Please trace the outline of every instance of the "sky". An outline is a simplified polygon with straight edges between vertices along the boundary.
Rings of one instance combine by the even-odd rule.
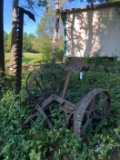
[[[36,22],[35,22],[30,19],[29,19],[27,15],[24,16],[24,32],[29,33],[27,34],[31,33],[35,34],[37,29],[37,25],[40,21],[41,17],[43,16],[44,10],[43,8],[36,8],[38,9],[34,9],[34,11]],[[4,0],[4,28],[5,32],[10,33],[12,28],[12,0]],[[65,9],[74,8],[79,8],[86,5],[85,3],[80,3],[80,0],[77,0],[77,1],[70,3],[68,3],[65,7]],[[25,5],[25,0],[18,0],[20,1],[19,6]]]

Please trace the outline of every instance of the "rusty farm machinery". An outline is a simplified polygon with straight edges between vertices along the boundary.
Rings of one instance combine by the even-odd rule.
[[[27,79],[26,84],[26,89],[31,100],[35,101],[34,106],[34,111],[25,119],[23,123],[26,124],[31,120],[33,120],[36,116],[40,114],[45,120],[46,123],[49,128],[49,129],[54,130],[54,125],[52,122],[48,111],[51,106],[56,107],[55,103],[60,105],[59,106],[63,112],[64,114],[65,119],[65,123],[62,127],[62,132],[64,132],[66,128],[70,128],[71,124],[72,125],[72,129],[74,134],[79,137],[84,136],[87,130],[87,129],[91,123],[96,122],[96,124],[100,120],[108,117],[110,110],[110,102],[111,102],[109,93],[105,90],[102,88],[96,88],[89,92],[76,104],[74,104],[71,102],[65,99],[65,95],[67,91],[69,81],[72,73],[78,73],[85,69],[86,67],[85,63],[79,58],[75,58],[71,57],[63,66],[63,70],[67,71],[67,74],[62,92],[59,96],[58,94],[59,86],[59,81],[56,75],[56,74],[43,71],[34,71],[30,73]]]

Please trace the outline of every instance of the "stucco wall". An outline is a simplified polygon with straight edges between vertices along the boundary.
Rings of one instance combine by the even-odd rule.
[[[65,41],[65,51],[66,56],[75,56],[79,57],[90,56],[106,56],[110,57],[115,56],[120,56],[120,9],[115,6],[111,7],[101,8],[98,9],[88,10],[69,12],[66,13],[66,20],[65,29],[66,27],[65,34],[66,32]]]

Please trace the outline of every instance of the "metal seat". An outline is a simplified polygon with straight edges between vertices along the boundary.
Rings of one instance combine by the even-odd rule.
[[[78,73],[83,69],[88,68],[88,66],[83,62],[81,58],[77,57],[70,57],[67,62],[63,65],[64,70],[67,71],[72,71],[74,73]]]

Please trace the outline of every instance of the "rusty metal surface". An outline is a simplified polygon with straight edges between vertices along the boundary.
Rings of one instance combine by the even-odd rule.
[[[70,77],[72,73],[72,71],[69,71],[66,78],[64,85],[64,86],[61,97],[64,98],[65,95],[67,90],[68,85],[70,78]]]
[[[75,105],[72,103],[54,94],[51,94],[50,96],[41,103],[37,103],[35,107],[35,111],[32,113],[31,114],[23,123],[23,124],[27,124],[31,119],[32,121],[35,116],[36,118],[37,113],[38,113],[43,116],[43,117],[46,121],[50,129],[52,130],[54,129],[54,125],[52,123],[49,118],[49,115],[46,114],[46,111],[51,107],[52,103],[53,105],[56,101],[59,105],[60,104],[61,109],[64,111],[66,120],[66,127],[64,126],[63,125],[63,130],[65,130],[65,129],[67,126],[69,121],[69,119],[73,110],[74,110]]]
[[[26,83],[26,89],[28,93],[33,100],[35,99],[36,101],[36,98],[39,98],[39,102],[41,100],[43,100],[48,97],[51,93],[55,93],[59,91],[59,82],[56,76],[55,75],[50,73],[37,71],[34,71],[30,73],[27,78]],[[48,79],[47,81],[45,80]]]
[[[18,93],[19,93],[19,92],[21,88],[21,81],[22,65],[22,51],[23,35],[23,26],[24,18],[24,14],[26,14],[33,20],[35,20],[34,15],[30,12],[18,6],[17,13],[17,23],[15,28],[16,36],[15,34],[16,38],[16,41],[15,39],[14,45],[16,46],[15,53],[13,53],[17,56],[14,57],[15,64],[14,64],[11,66],[13,71],[14,71],[15,75],[15,92]]]
[[[65,126],[62,127],[62,134],[70,125],[71,119],[73,119],[73,131],[75,135],[79,137],[85,134],[87,129],[94,119],[98,120],[108,116],[110,109],[110,97],[109,93],[105,90],[101,88],[98,88],[91,91],[84,97],[80,100],[78,104],[76,105],[68,101],[64,98],[67,90],[68,85],[72,72],[79,72],[83,69],[84,65],[84,63],[80,60],[82,59],[71,58],[69,62],[64,65],[64,68],[69,71],[67,75],[66,80],[64,84],[63,91],[61,96],[56,95],[56,93],[59,87],[59,84],[57,79],[55,75],[49,73],[41,72],[37,71],[30,73],[26,82],[26,88],[28,92],[33,97],[35,92],[38,93],[38,97],[36,101],[34,110],[23,123],[26,124],[30,121],[34,119],[38,113],[45,119],[49,127],[49,129],[53,130],[54,128],[54,124],[52,124],[52,122],[50,118],[49,112],[47,112],[51,107],[55,107],[54,104],[59,104],[59,106],[62,110],[65,116]],[[50,85],[46,84],[44,80],[45,76],[45,75],[49,75],[52,77],[52,81],[50,81]],[[37,84],[37,87],[34,85]]]
[[[107,117],[109,113],[110,109],[110,96],[108,92],[101,88],[96,88],[98,89],[95,89],[91,91],[79,102],[75,108],[74,117],[74,134],[79,137],[80,137],[80,136],[85,134],[87,128],[91,122],[93,118],[98,119],[102,118],[103,117]],[[104,98],[103,99],[100,103],[101,104],[97,104],[97,96],[102,93],[104,94]],[[83,127],[82,125],[84,117],[85,113],[86,115],[86,123],[85,121]],[[101,115],[97,114],[100,108],[101,111],[101,106],[102,108],[103,106]]]
[[[69,58],[69,59],[63,66],[64,70],[68,71],[72,71],[74,73],[79,73],[86,65],[81,59],[81,58],[76,57],[73,57]]]
[[[86,65],[81,59],[81,58],[76,57],[73,57],[69,58],[69,59],[63,66],[64,70],[68,71],[68,72],[65,83],[64,82],[64,87],[62,92],[62,96],[61,96],[63,99],[66,93],[67,89],[71,74],[73,73],[71,72],[76,73],[78,73],[83,69],[87,66]]]

